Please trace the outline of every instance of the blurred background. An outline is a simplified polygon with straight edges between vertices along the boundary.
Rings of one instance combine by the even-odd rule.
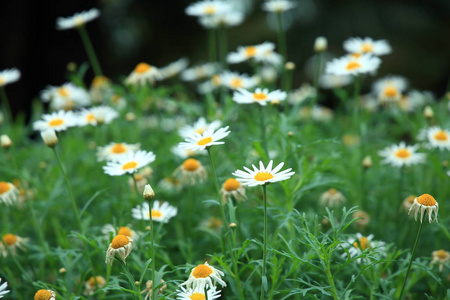
[[[79,0],[59,1],[18,0],[14,1],[3,1],[0,13],[0,70],[16,67],[23,73],[20,81],[6,87],[13,112],[24,112],[29,115],[31,103],[47,85],[59,85],[67,81],[66,75],[68,62],[73,62],[78,65],[88,60],[77,30],[55,30],[55,18],[71,16],[75,13],[95,7],[101,10],[101,17],[87,24],[88,31],[105,75],[116,82],[120,81],[132,71],[138,62],[144,62],[161,67],[181,57],[189,57],[190,65],[206,62],[208,57],[207,32],[198,22],[196,18],[187,16],[183,10],[194,1],[182,0],[111,0],[83,1]],[[395,0],[291,0],[298,3],[297,7],[285,14],[288,46],[288,58],[298,66],[294,74],[293,89],[305,82],[313,82],[304,68],[314,53],[312,49],[316,36],[325,36],[328,40],[329,50],[335,57],[345,54],[342,45],[344,40],[350,37],[369,37],[388,40],[393,49],[393,53],[382,57],[382,65],[376,77],[392,74],[408,77],[412,87],[421,90],[428,90],[438,97],[442,97],[445,93],[450,74],[450,0],[407,1]],[[249,0],[227,0],[235,2],[245,11],[246,17],[242,25],[228,29],[228,51],[235,51],[237,46],[256,44],[266,41],[277,42],[276,19],[260,9],[263,1]],[[88,70],[84,82],[89,85],[93,77],[92,70]]]

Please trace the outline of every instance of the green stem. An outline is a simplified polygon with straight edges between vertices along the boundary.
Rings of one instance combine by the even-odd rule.
[[[6,120],[6,123],[10,124],[11,122],[12,124],[12,115],[11,108],[9,104],[9,103],[4,86],[1,86],[0,89],[0,96],[2,100],[3,109],[4,113],[4,116]]]
[[[90,62],[94,72],[96,76],[102,76],[103,74],[99,63],[93,47],[85,27],[84,25],[79,27],[78,28],[78,33],[79,31],[84,46],[88,56]]]
[[[5,248],[8,253],[8,254],[16,265],[18,269],[19,269],[21,273],[31,284],[33,281],[31,277],[24,269],[16,257],[11,251],[9,247],[2,238],[0,239],[3,244],[4,250]]]
[[[231,254],[233,265],[233,270],[234,276],[240,299],[240,300],[244,300],[245,299],[242,287],[240,280],[238,267],[236,257],[234,256],[233,249],[236,249],[236,235],[234,231],[235,230],[231,230],[232,236],[231,235],[232,241],[232,245]],[[229,201],[232,201],[230,198]]]
[[[226,56],[228,51],[228,47],[227,34],[226,27],[223,26],[218,29],[219,46],[219,50],[220,60],[222,67],[223,70],[226,70],[227,68]]]
[[[316,53],[315,62],[315,69],[314,86],[316,93],[316,95],[313,100],[312,106],[313,106],[318,102],[319,94],[319,80],[321,71],[322,59],[322,52],[318,52],[320,53]]]
[[[149,201],[148,200],[149,206],[149,217],[150,229],[151,249],[151,262],[152,266],[151,277],[152,282],[151,299],[156,300],[157,292],[156,294],[157,289],[158,291],[157,286],[158,285],[155,281],[156,262],[155,260],[154,239],[154,229],[152,215],[153,200]]]
[[[216,46],[217,40],[216,35],[216,31],[215,29],[211,29],[210,28],[208,37],[209,47],[209,60],[212,64],[213,63],[217,62],[217,44]]]
[[[421,222],[419,226],[419,229],[416,238],[413,248],[413,250],[411,255],[410,262],[409,262],[406,274],[401,290],[400,295],[398,299],[401,300],[402,300],[403,295],[406,284],[409,274],[412,264],[414,257],[419,238],[422,228],[423,223]]]
[[[282,64],[282,68],[281,87],[285,87],[286,86],[287,76],[287,72],[285,66],[285,64],[288,60],[287,53],[286,34],[284,30],[283,25],[282,13],[276,13],[277,22],[278,26],[278,46],[281,56],[282,54],[283,59]]]
[[[260,124],[262,137],[262,146],[264,150],[267,157],[269,156],[267,145],[266,128],[265,122],[265,118],[264,107],[258,104],[258,105],[260,108],[261,120]]]
[[[267,222],[267,205],[266,188],[266,184],[265,184],[261,187],[263,187],[263,195],[264,215],[264,219],[263,246],[263,263],[262,274],[261,295],[260,300],[264,300],[265,298],[265,286],[267,287],[266,265],[267,257]]]
[[[331,273],[330,264],[329,260],[327,259],[325,263],[326,263],[326,274],[330,287],[331,285],[331,290],[333,297],[334,300],[339,300],[336,289],[333,277]]]

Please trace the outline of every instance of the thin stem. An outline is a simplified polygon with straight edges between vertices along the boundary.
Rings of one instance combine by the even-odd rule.
[[[96,76],[102,76],[103,74],[99,63],[93,47],[85,27],[84,25],[79,27],[78,28],[78,33],[79,31],[84,46],[88,56],[90,62],[94,72]]]
[[[326,263],[326,274],[330,287],[331,285],[331,290],[333,297],[334,300],[339,300],[336,289],[333,277],[331,273],[330,267],[330,263],[328,259],[327,259],[325,263]]]
[[[216,37],[216,30],[212,28],[212,29],[209,30],[208,40],[209,44],[209,60],[212,64],[213,63],[217,61],[217,47],[216,42],[217,44]]]
[[[81,220],[76,202],[74,196],[70,183],[67,176],[66,172],[65,172],[59,156],[55,148],[53,147],[52,149],[56,158],[64,178],[67,190],[68,190],[69,196],[71,200],[73,210],[74,210],[77,222],[80,229],[80,231],[84,236],[84,231],[82,225]]]
[[[288,61],[287,55],[286,34],[284,30],[283,25],[282,13],[280,12],[281,13],[276,13],[277,22],[278,26],[278,46],[280,53],[281,54],[283,58],[282,65],[281,87],[285,88],[286,87],[287,77],[287,72],[284,64]]]
[[[409,274],[412,264],[414,257],[419,238],[422,228],[423,223],[421,222],[419,226],[419,229],[416,238],[411,256],[410,262],[409,262],[405,278],[403,282],[403,283],[400,295],[398,299],[401,300],[402,300],[403,295],[406,284]]]
[[[17,267],[27,280],[31,283],[33,282],[33,281],[30,275],[24,269],[16,257],[11,251],[9,247],[3,239],[4,238],[0,238],[0,242],[3,243],[3,246],[6,250],[9,256],[13,260]]]
[[[314,86],[316,93],[316,95],[313,100],[313,106],[318,102],[319,94],[319,80],[321,71],[322,59],[322,52],[317,52],[315,58],[315,71],[314,82]]]
[[[270,155],[268,153],[267,143],[266,132],[265,118],[264,107],[260,105],[258,105],[260,108],[261,120],[260,124],[262,137],[262,146],[265,152],[266,156]]]
[[[243,300],[245,299],[244,295],[239,276],[239,272],[237,263],[236,258],[234,255],[233,250],[234,249],[236,248],[236,235],[234,231],[235,230],[231,230],[232,237],[232,244],[231,255],[233,263],[233,270],[234,276],[240,299]],[[231,199],[228,200],[231,201]]]
[[[263,246],[263,259],[262,278],[261,291],[261,295],[260,299],[263,300],[265,299],[265,285],[267,285],[266,267],[267,253],[267,205],[266,190],[266,186],[265,184],[261,187],[263,187],[263,194],[264,214],[264,221]]]
[[[12,122],[12,113],[6,93],[4,86],[1,86],[0,89],[0,96],[2,100],[3,109],[5,118],[8,124],[11,124]]]
[[[152,282],[151,299],[155,300],[157,295],[156,290],[157,292],[157,285],[155,282],[156,260],[155,262],[154,240],[154,228],[153,224],[152,215],[153,200],[147,202],[149,202],[149,217],[150,229],[151,249],[151,262],[152,266],[151,277]]]
[[[219,50],[220,60],[223,70],[226,70],[227,68],[227,64],[226,57],[228,50],[227,32],[226,27],[222,26],[218,29],[219,46]]]

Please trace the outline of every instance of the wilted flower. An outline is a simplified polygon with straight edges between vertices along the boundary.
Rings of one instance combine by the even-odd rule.
[[[432,252],[432,258],[431,265],[439,265],[439,271],[442,272],[445,264],[450,261],[450,254],[449,252],[442,249],[441,250],[437,250]]]
[[[49,290],[43,289],[41,289],[36,292],[34,296],[34,300],[55,300],[56,298],[56,294],[53,290],[47,289]]]
[[[108,248],[106,255],[106,263],[110,263],[112,265],[113,263],[115,254],[118,254],[119,256],[122,260],[125,265],[126,263],[126,259],[127,257],[130,253],[132,249],[132,245],[133,241],[132,239],[124,235],[118,235],[113,238],[113,239]]]
[[[333,188],[331,188],[325,192],[320,196],[319,201],[322,206],[330,207],[331,208],[338,206],[346,202],[346,198],[344,196],[341,192]]]
[[[157,80],[161,78],[161,75],[159,69],[146,63],[140,62],[135,68],[126,79],[125,82],[126,84],[137,85],[144,85],[148,83],[152,84]]]
[[[84,294],[90,296],[88,295],[92,295],[97,289],[98,288],[102,288],[106,285],[106,281],[104,277],[100,276],[94,276],[96,277],[91,276],[84,284]]]
[[[191,272],[188,280],[179,286],[186,286],[186,288],[201,291],[206,287],[212,288],[217,282],[223,287],[227,286],[226,285],[225,281],[222,280],[221,276],[225,276],[223,272],[209,265],[207,261],[203,264],[197,265]]]
[[[243,185],[240,182],[233,178],[228,178],[223,184],[220,193],[222,197],[222,202],[225,203],[227,202],[229,198],[233,198],[238,201],[244,201],[246,198],[245,193],[245,189]]]
[[[414,212],[414,217],[416,222],[417,220],[417,215],[420,210],[420,220],[422,224],[422,222],[424,214],[425,212],[425,216],[428,215],[429,221],[431,224],[432,220],[432,214],[434,211],[434,221],[438,222],[437,218],[438,214],[438,210],[439,206],[437,201],[434,198],[434,197],[428,194],[424,194],[420,196],[415,198],[413,203],[409,210],[408,214],[410,214],[413,210]]]
[[[6,233],[2,238],[3,242],[0,241],[0,254],[5,257],[9,256],[8,255],[8,249],[14,255],[18,254],[17,253],[17,249],[25,250],[25,246],[27,242],[28,243],[29,239],[28,238],[24,238],[10,233]],[[4,244],[6,244],[7,249],[6,249]]]
[[[207,176],[207,172],[206,170],[201,163],[201,162],[195,159],[191,158],[185,160],[182,165],[181,165],[175,170],[175,174],[181,174],[181,178],[183,182],[184,183],[192,185],[199,181],[199,182],[203,182],[206,178]]]

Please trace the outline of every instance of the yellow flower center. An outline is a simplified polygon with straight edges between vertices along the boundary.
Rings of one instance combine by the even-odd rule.
[[[243,82],[241,78],[235,77],[237,78],[233,78],[230,83],[230,87],[234,89],[242,88],[243,86]]]
[[[0,86],[4,84],[5,82],[4,78],[2,77],[0,77]]]
[[[256,47],[254,46],[248,46],[250,47],[246,47],[244,51],[245,51],[245,55],[248,57],[252,57],[256,55],[257,51]]]
[[[220,75],[217,75],[217,74],[211,77],[213,78],[211,79],[214,86],[216,86],[216,87],[220,85],[221,83],[221,79]]]
[[[214,6],[210,5],[206,6],[204,9],[204,13],[207,14],[211,15],[212,14],[216,13],[216,8]]]
[[[362,52],[372,52],[373,50],[373,44],[368,43],[364,43],[363,45],[362,43]]]
[[[205,294],[201,293],[193,293],[189,298],[192,300],[204,300],[206,299]]]
[[[197,170],[200,166],[200,162],[198,160],[191,158],[190,158],[186,160],[185,161],[183,164],[183,168],[187,171],[193,171]]]
[[[398,93],[396,88],[392,87],[389,87],[385,88],[384,92],[385,96],[389,97],[393,97],[397,96]]]
[[[131,229],[125,226],[121,226],[123,227],[120,227],[118,231],[118,235],[123,235],[128,237],[132,237],[132,234]]]
[[[8,233],[3,236],[3,241],[9,246],[15,245],[17,241],[17,236],[13,234]]]
[[[200,135],[204,133],[203,132],[207,129],[205,128],[199,128],[194,131],[200,134]]]
[[[193,272],[192,275],[196,278],[206,278],[210,276],[213,272],[212,268],[204,264],[201,264],[196,267],[195,267]]]
[[[57,118],[52,120],[48,123],[50,125],[48,126],[54,127],[59,126],[63,124],[64,124],[64,120],[61,118]]]
[[[361,64],[355,61],[351,61],[347,64],[346,68],[348,71],[360,68],[361,66]]]
[[[258,172],[254,177],[255,180],[260,181],[266,181],[273,178],[274,177],[271,173],[265,172]]]
[[[237,190],[240,186],[240,182],[233,178],[229,178],[224,182],[223,187],[226,191],[230,192],[231,191]]]
[[[133,161],[125,163],[122,167],[122,170],[127,170],[136,168],[138,165],[139,164],[135,161]]]
[[[141,74],[146,72],[150,70],[151,68],[151,66],[145,63],[140,63],[136,66],[135,71],[135,72]]]
[[[95,76],[93,80],[92,85],[97,88],[107,83],[108,82],[108,78],[104,76]]]
[[[37,291],[35,295],[34,296],[34,300],[49,300],[52,296],[51,292],[47,290],[41,289],[42,290]]]
[[[117,237],[114,237],[111,243],[111,247],[115,249],[117,249],[121,248],[125,246],[129,243],[129,239],[127,236],[118,234],[120,235],[115,236]]]
[[[441,130],[435,134],[434,137],[437,140],[442,141],[446,141],[448,140],[448,136],[446,132],[443,130]]]
[[[115,145],[111,148],[111,152],[115,153],[116,154],[120,154],[126,152],[126,148],[120,143],[119,143]]]
[[[411,156],[411,152],[406,149],[399,149],[395,154],[396,157],[403,159],[405,159]]]
[[[409,197],[408,195],[407,201],[412,204],[414,201],[414,199],[417,197],[414,195],[410,195]]]
[[[353,244],[354,247],[357,248],[361,249],[363,251],[369,248],[370,248],[370,244],[369,240],[365,237],[362,237],[357,240],[359,241],[355,241]]]
[[[95,116],[91,113],[90,113],[86,115],[86,120],[87,122],[91,122],[96,120]]]
[[[0,182],[0,195],[7,192],[11,189],[10,185],[6,182]]]
[[[151,212],[152,216],[152,220],[154,218],[161,218],[163,216],[162,212],[158,210],[153,210],[152,208]],[[148,216],[148,213],[147,214]]]
[[[258,101],[266,100],[268,98],[267,94],[266,94],[262,92],[258,93],[254,93],[253,95],[253,98]]]
[[[353,56],[351,57],[357,58],[361,57],[361,54],[359,53],[353,53],[349,55]]]
[[[337,190],[333,188],[331,188],[328,190],[328,194],[333,195],[337,194]]]
[[[95,287],[97,282],[97,285],[103,285],[105,281],[104,280],[102,276],[98,276],[94,277],[92,275],[89,280],[89,284],[91,287]]]
[[[197,142],[197,145],[202,146],[203,146],[209,143],[213,140],[212,137],[206,137]]]
[[[439,250],[435,252],[435,256],[440,259],[443,260],[448,258],[449,254],[448,252],[442,249],[440,250]]]
[[[61,96],[63,97],[67,97],[69,96],[69,92],[68,92],[67,88],[61,87],[57,89],[57,93]]]
[[[423,194],[417,198],[417,202],[425,206],[435,206],[437,202],[436,201],[433,196],[432,196],[428,194]]]

